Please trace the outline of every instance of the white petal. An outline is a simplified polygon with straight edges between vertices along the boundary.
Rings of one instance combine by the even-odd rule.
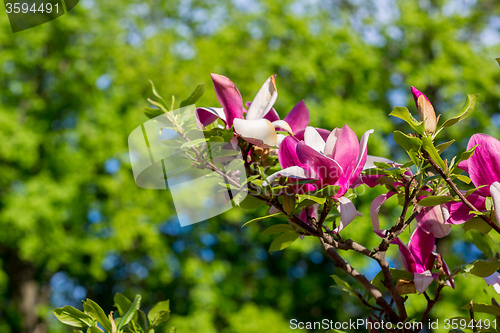
[[[277,143],[277,134],[275,130],[273,125],[266,119],[247,120],[243,119],[234,119],[233,123],[234,127],[236,133],[248,141],[259,146],[275,146]]]
[[[414,283],[415,287],[419,293],[422,293],[427,289],[434,279],[431,272],[427,270],[422,273],[414,273]]]
[[[304,140],[305,144],[311,147],[317,151],[321,153],[324,153],[325,146],[325,142],[321,136],[316,129],[310,126],[309,126],[305,129],[304,136]]]
[[[272,123],[275,128],[280,128],[284,130],[293,135],[293,132],[290,126],[286,121],[282,120],[278,120],[273,122]]]
[[[275,76],[273,75],[264,83],[255,97],[250,106],[247,113],[246,119],[251,120],[260,119],[264,117],[274,104],[277,98],[277,92],[274,78]]]
[[[500,183],[498,182],[494,182],[490,187],[490,192],[493,200],[494,210],[495,216],[497,221],[500,225]]]
[[[335,128],[330,134],[327,139],[326,142],[324,150],[326,155],[330,158],[333,154],[333,150],[334,151],[340,130],[339,128]]]
[[[356,210],[354,205],[347,197],[341,197],[337,200],[339,201],[337,208],[338,212],[341,214],[339,226],[333,230],[337,233],[344,229],[344,228],[358,216],[362,216],[362,214]]]
[[[369,135],[373,133],[375,131],[373,129],[366,131],[362,136],[360,142],[360,147],[358,157],[357,164],[352,173],[352,174],[357,170],[360,165],[362,158],[366,153],[367,149],[367,144],[369,136]]]
[[[391,164],[395,163],[395,162],[389,159],[377,156],[367,155],[367,157],[363,170],[369,169],[371,168],[375,168],[374,162],[381,162],[389,164]]]
[[[287,136],[282,134],[279,134],[278,132],[277,137],[277,146],[279,147],[281,143]]]
[[[270,215],[275,214],[280,212],[275,206],[271,206],[270,210],[269,208],[269,213]]]
[[[500,274],[498,272],[494,272],[493,274],[489,276],[484,278],[485,282],[489,285],[492,285],[500,283]]]
[[[293,166],[284,169],[273,174],[267,177],[267,182],[264,182],[263,185],[266,186],[271,183],[277,178],[281,176],[282,176],[301,179],[314,179],[314,175],[298,166]]]

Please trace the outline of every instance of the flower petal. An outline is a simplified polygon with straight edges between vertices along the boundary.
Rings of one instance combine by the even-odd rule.
[[[286,115],[284,119],[290,126],[294,132],[297,132],[304,129],[308,126],[310,118],[309,111],[305,104],[304,99],[294,106],[290,112]]]
[[[338,134],[337,143],[333,152],[332,153],[332,157],[342,168],[344,172],[344,178],[349,178],[351,174],[355,169],[357,163],[359,152],[359,142],[355,133],[345,124],[344,127],[340,130]]]
[[[339,128],[335,128],[330,134],[327,139],[325,145],[325,155],[329,156],[327,157],[332,157],[332,154],[335,149],[336,144],[338,139],[338,137],[340,130]]]
[[[271,184],[274,180],[281,176],[294,178],[301,179],[314,179],[314,174],[309,172],[306,170],[297,166],[292,166],[279,171],[267,177],[267,184],[266,181],[264,185],[266,185]]]
[[[328,137],[331,133],[329,130],[327,130],[320,128],[315,128],[318,132],[324,141],[326,141]],[[304,140],[305,130],[306,129],[295,132],[294,136],[298,139],[303,141]]]
[[[291,136],[287,136],[281,143],[278,150],[278,158],[280,165],[283,169],[293,166],[302,166],[306,164],[301,163],[297,155],[296,148],[299,141]]]
[[[466,222],[476,216],[470,213],[471,209],[461,201],[459,202],[449,202],[445,204],[450,215],[449,220],[448,218],[447,223],[454,224],[461,224]],[[486,198],[484,196],[477,194],[477,190],[476,193],[470,194],[467,198],[470,203],[480,211],[486,210],[485,202]]]
[[[219,101],[223,108],[226,116],[226,120],[228,127],[232,127],[234,119],[243,118],[243,103],[241,95],[239,91],[234,84],[230,79],[222,75],[216,74],[211,74],[211,76],[218,101]]]
[[[451,224],[444,224],[448,218],[444,215],[443,209],[446,209],[446,213],[448,212],[445,205],[439,205],[437,206],[429,207],[425,207],[421,213],[417,215],[416,219],[419,226],[421,228],[427,233],[431,233],[437,238],[442,238],[448,235],[451,231]]]
[[[278,120],[271,123],[276,129],[280,129],[284,130],[293,135],[293,132],[291,128],[287,122],[283,120]]]
[[[337,198],[339,202],[337,208],[337,209],[341,216],[339,226],[333,230],[334,233],[338,233],[342,230],[358,216],[362,216],[362,214],[356,210],[354,205],[348,198],[344,197]]]
[[[422,95],[430,102],[426,96],[421,92],[413,86],[411,86],[411,90],[415,103],[415,104],[418,109],[418,98]]]
[[[381,207],[385,202],[388,199],[393,195],[396,193],[394,192],[388,192],[388,193],[380,195],[373,200],[370,206],[370,217],[372,222],[373,230],[380,230],[379,213]]]
[[[413,272],[421,273],[428,269],[432,268],[431,262],[433,263],[435,258],[432,253],[435,247],[435,237],[430,233],[425,232],[421,227],[417,227],[411,237],[408,247],[409,250],[412,254],[415,260],[415,266]]]
[[[377,156],[367,155],[367,158],[364,165],[363,170],[371,169],[376,167],[374,163],[375,162],[381,162],[386,163],[391,165],[394,164],[400,165],[389,159]]]
[[[266,119],[257,119],[253,120],[239,119],[234,119],[234,126],[235,132],[249,142],[259,146],[275,146],[277,143],[277,135],[273,125]]]
[[[350,177],[349,182],[351,184],[356,180],[363,169],[367,159],[367,144],[370,133],[371,134],[375,131],[373,130],[367,130],[369,131],[365,132],[361,138],[359,145],[359,152],[356,166],[352,173]]]
[[[414,273],[414,282],[416,290],[420,293],[423,293],[429,286],[433,281],[434,279],[432,273],[428,270],[425,271],[420,273]]]
[[[495,217],[496,217],[497,223],[500,223],[500,183],[498,182],[494,182],[490,187],[490,191],[493,201]]]
[[[256,95],[249,108],[247,114],[246,119],[250,120],[261,119],[266,115],[274,104],[278,96],[275,83],[275,74],[267,79]]]
[[[342,169],[338,163],[332,159],[325,156],[304,143],[305,142],[299,142],[296,149],[298,158],[301,163],[306,164],[316,173],[318,178],[322,180],[327,184],[323,185],[335,185],[338,180],[343,173]]]
[[[497,171],[500,170],[500,141],[488,135],[480,133],[481,134],[475,134],[470,138],[467,149],[470,149],[476,145],[480,145],[475,150],[473,155],[468,161],[466,168],[473,183],[477,187],[484,185],[489,185],[486,187],[481,188],[476,192],[485,196],[490,196],[490,191],[489,187],[494,182],[500,182],[500,173]],[[463,164],[459,165],[462,169]]]
[[[325,143],[325,142],[321,136],[315,128],[309,126],[305,129],[304,138],[304,143],[321,153],[324,153]]]
[[[214,122],[215,120],[220,119],[224,121],[225,124],[226,122],[226,116],[225,116],[223,108],[216,108],[200,107],[195,110],[195,117],[197,121],[198,124],[204,127]]]

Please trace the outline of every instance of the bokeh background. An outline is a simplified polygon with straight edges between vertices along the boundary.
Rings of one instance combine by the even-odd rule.
[[[153,80],[162,96],[187,97],[196,84],[205,81],[208,90],[197,105],[217,106],[209,74],[218,73],[230,77],[238,86],[245,100],[251,100],[266,77],[276,73],[279,96],[275,107],[282,117],[302,98],[311,111],[311,124],[329,129],[347,124],[360,136],[366,129],[376,129],[369,143],[369,154],[408,161],[391,139],[394,128],[409,130],[403,124],[387,116],[394,106],[406,106],[416,113],[409,87],[413,85],[425,92],[443,118],[456,114],[464,102],[466,94],[479,93],[479,103],[473,117],[443,134],[438,141],[457,140],[447,152],[449,157],[463,150],[471,133],[484,132],[500,138],[500,69],[494,59],[500,55],[500,4],[493,0],[370,0],[258,0],[106,1],[84,0],[72,12],[46,24],[13,35],[6,14],[0,14],[0,332],[70,332],[52,316],[51,309],[68,304],[81,307],[81,300],[88,296],[103,306],[106,312],[113,310],[113,294],[119,291],[131,298],[140,292],[145,307],[170,298],[173,314],[171,322],[180,332],[289,333],[289,320],[313,321],[325,318],[337,321],[366,317],[366,311],[347,295],[332,287],[331,273],[345,278],[322,253],[318,243],[310,239],[299,240],[282,253],[267,253],[272,236],[261,236],[263,228],[279,221],[269,219],[241,229],[243,223],[266,212],[264,208],[253,212],[235,209],[208,221],[180,228],[168,191],[143,190],[135,185],[129,163],[127,137],[132,130],[148,119],[140,112],[152,95],[148,79]],[[458,308],[471,300],[488,302],[494,294],[480,278],[457,278],[457,291],[446,290],[431,317],[442,320],[466,313]],[[459,226],[437,246],[451,267],[482,256]],[[344,235],[374,246],[378,240],[372,233],[367,208],[380,189],[366,189],[355,204],[365,214],[346,229]],[[354,266],[373,278],[378,269],[362,257],[348,255]],[[408,301],[410,317],[420,318],[425,306],[423,299],[411,294]],[[384,224],[393,223],[400,212],[392,200],[382,210]],[[400,265],[396,252],[392,252],[394,266]]]

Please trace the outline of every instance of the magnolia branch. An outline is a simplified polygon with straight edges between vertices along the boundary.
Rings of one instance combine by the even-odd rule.
[[[424,156],[428,161],[437,171],[440,175],[450,187],[457,195],[466,206],[472,211],[482,213],[472,204],[468,200],[463,194],[457,187],[451,179],[437,164],[428,154],[428,153],[424,151]],[[485,215],[478,214],[478,217],[484,221],[493,229],[500,234],[500,226],[489,219]]]

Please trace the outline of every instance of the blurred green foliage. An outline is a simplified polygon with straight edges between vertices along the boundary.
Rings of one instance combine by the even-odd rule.
[[[259,235],[262,229],[278,221],[270,219],[242,229],[242,223],[265,213],[264,207],[254,213],[235,209],[217,218],[180,229],[168,191],[143,190],[135,185],[128,158],[127,135],[147,119],[141,112],[151,94],[148,79],[152,79],[161,94],[186,98],[198,82],[207,82],[207,91],[197,105],[216,106],[217,102],[209,81],[210,72],[226,75],[237,84],[245,100],[251,100],[263,81],[276,72],[279,96],[276,107],[282,117],[302,98],[311,110],[311,124],[329,129],[347,124],[359,135],[373,127],[376,131],[369,141],[369,154],[408,160],[391,140],[394,127],[408,133],[409,129],[388,115],[395,105],[406,106],[416,114],[409,88],[412,84],[427,95],[437,111],[447,119],[459,110],[468,94],[479,93],[478,106],[472,118],[441,135],[443,142],[453,138],[458,142],[447,150],[450,156],[464,149],[469,136],[478,131],[500,137],[499,90],[500,70],[494,59],[500,55],[499,4],[495,1],[454,0],[314,1],[296,0],[208,1],[105,1],[83,0],[73,11],[51,22],[13,35],[6,14],[0,15],[0,267],[0,332],[66,332],[49,310],[66,304],[81,306],[78,300],[88,297],[99,302],[107,313],[113,308],[112,295],[119,291],[130,297],[142,293],[144,306],[169,298],[173,315],[170,323],[181,332],[289,332],[289,319],[312,321],[326,318],[336,321],[367,316],[363,309],[346,295],[332,287],[331,273],[339,274],[312,240],[300,240],[281,253],[267,254],[271,236]],[[486,301],[495,293],[480,278],[457,279],[457,291],[445,290],[431,317],[444,319],[465,313],[458,308],[471,300]],[[365,215],[346,229],[344,235],[374,246],[378,240],[370,230],[369,202],[381,189],[366,189],[355,204]],[[460,227],[454,228],[453,236],[437,244],[451,268],[478,254],[472,245],[456,240],[465,238]],[[348,254],[354,266],[373,277],[378,271],[360,256]],[[416,316],[424,310],[424,299],[411,295],[409,316]],[[381,209],[387,226],[399,213],[390,202]],[[395,250],[393,263],[399,264]]]

